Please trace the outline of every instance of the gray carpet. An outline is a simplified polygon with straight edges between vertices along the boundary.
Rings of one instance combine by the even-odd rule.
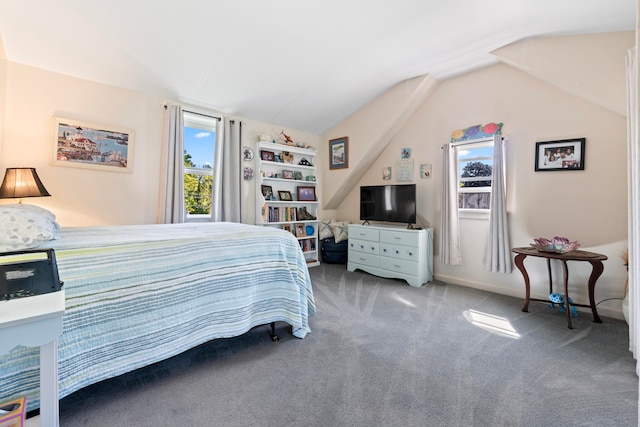
[[[257,327],[241,337],[213,341],[171,359],[86,388],[61,400],[61,426],[525,426],[637,426],[638,380],[628,345],[628,326],[622,321],[603,317],[604,324],[592,323],[590,314],[581,312],[574,322],[574,331],[566,327],[566,316],[542,303],[531,302],[529,314],[521,312],[522,300],[457,286],[431,283],[419,288],[408,287],[405,282],[378,278],[365,273],[347,272],[344,265],[324,265],[310,269],[317,305],[317,315],[311,319],[312,333],[302,340],[293,337],[287,324],[278,324],[279,343],[270,342],[267,327]]]

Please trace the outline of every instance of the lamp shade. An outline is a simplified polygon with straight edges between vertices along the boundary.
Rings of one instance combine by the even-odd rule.
[[[51,196],[48,192],[37,175],[35,168],[7,168],[0,190],[0,198],[19,198],[34,197]]]

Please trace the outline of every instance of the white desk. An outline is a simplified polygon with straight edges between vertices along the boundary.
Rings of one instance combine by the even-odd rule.
[[[7,301],[0,301],[0,355],[9,351],[19,344],[31,347],[40,347],[40,424],[44,427],[59,427],[57,338],[62,334],[63,326],[63,316],[65,308],[65,291],[61,291]]]

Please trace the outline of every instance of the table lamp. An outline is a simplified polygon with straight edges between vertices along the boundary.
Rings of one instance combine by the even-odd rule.
[[[17,198],[50,196],[37,174],[35,168],[7,168],[0,190],[0,198]]]

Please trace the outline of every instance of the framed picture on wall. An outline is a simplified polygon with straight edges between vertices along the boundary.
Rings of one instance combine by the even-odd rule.
[[[133,130],[112,126],[59,117],[54,117],[53,148],[53,165],[109,171],[132,172],[132,159],[134,139],[134,134]]]
[[[585,138],[570,139],[539,142],[536,143],[535,161],[535,171],[555,171],[578,170],[584,170],[585,164]]]
[[[342,138],[333,139],[329,141],[329,151],[330,169],[344,169],[348,168],[348,137],[340,137]]]

